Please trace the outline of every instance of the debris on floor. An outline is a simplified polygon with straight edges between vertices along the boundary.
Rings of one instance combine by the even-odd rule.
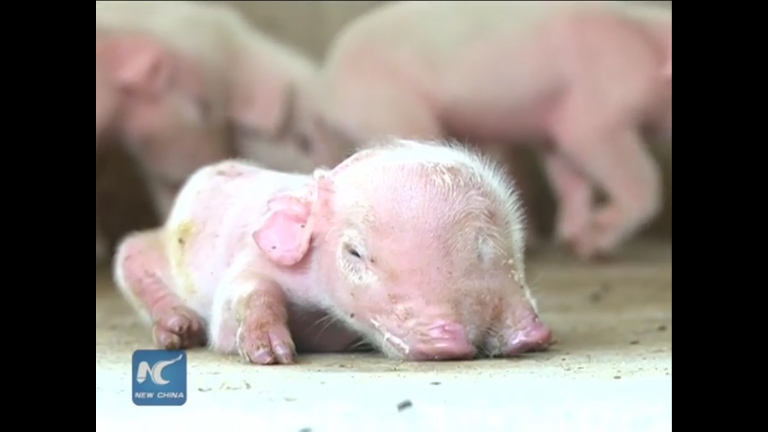
[[[413,405],[413,403],[409,400],[405,400],[401,402],[397,405],[397,408],[400,413],[401,412],[412,407]]]
[[[598,289],[589,295],[589,301],[592,303],[597,303],[601,302],[611,289],[611,285],[607,283],[602,283]]]

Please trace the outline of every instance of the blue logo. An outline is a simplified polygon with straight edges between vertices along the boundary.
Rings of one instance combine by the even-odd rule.
[[[177,406],[184,405],[186,401],[187,385],[187,357],[185,351],[175,350],[138,350],[133,353],[132,362],[132,398],[135,405],[144,406]]]

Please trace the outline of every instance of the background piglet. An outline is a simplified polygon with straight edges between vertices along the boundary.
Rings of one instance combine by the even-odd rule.
[[[106,145],[96,155],[96,188],[95,192],[97,249],[97,267],[111,260],[114,249],[123,235],[134,230],[146,229],[158,226],[162,221],[151,198],[144,176],[124,147],[119,145]]]
[[[524,228],[518,195],[498,166],[459,146],[399,140],[391,140],[374,149],[361,151],[330,171],[319,169],[313,175],[287,174],[232,160],[205,167],[188,179],[164,228],[134,233],[122,242],[115,263],[115,282],[137,311],[153,325],[153,336],[159,347],[182,348],[207,344],[216,351],[239,355],[254,364],[293,363],[295,350],[340,351],[356,344],[358,334],[392,358],[415,360],[469,359],[479,354],[505,357],[548,347],[552,333],[540,320],[524,272]],[[330,327],[315,324],[327,314]]]
[[[421,138],[452,136],[486,147],[492,143],[510,143],[525,140],[551,142],[554,146],[540,145],[545,170],[558,202],[557,235],[585,259],[608,254],[652,219],[661,205],[659,171],[644,147],[639,130],[648,122],[671,127],[672,9],[626,2],[413,2],[387,3],[362,16],[343,29],[329,50],[314,100],[323,107],[322,116],[304,126],[313,139],[312,151],[335,149],[336,159],[344,158],[353,142],[386,135]],[[595,191],[607,194],[607,205],[594,208]]]
[[[188,176],[201,166],[234,156],[252,157],[271,168],[307,172],[318,164],[328,162],[321,156],[315,161],[310,160],[292,130],[297,107],[304,106],[300,101],[304,85],[315,72],[315,64],[289,47],[270,38],[248,23],[232,8],[204,2],[158,2],[96,1],[96,98],[97,148],[110,142],[124,144],[137,161],[159,214],[167,215],[179,187]]]

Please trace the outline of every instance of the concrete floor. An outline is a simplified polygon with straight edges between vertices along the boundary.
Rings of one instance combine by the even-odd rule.
[[[435,363],[399,363],[371,355],[303,356],[298,365],[258,367],[198,350],[189,352],[188,401],[183,407],[136,407],[131,400],[131,355],[134,349],[153,347],[149,330],[140,326],[112,285],[107,270],[96,271],[96,431],[205,429],[220,432],[227,430],[288,431],[520,431],[671,431],[672,405],[672,269],[670,244],[646,243],[631,246],[616,262],[583,267],[561,253],[547,253],[530,259],[529,278],[534,284],[544,320],[552,326],[559,342],[548,352],[515,359]],[[411,407],[398,411],[398,403],[410,401]]]

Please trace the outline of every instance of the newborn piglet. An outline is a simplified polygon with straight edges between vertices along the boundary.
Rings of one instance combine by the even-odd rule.
[[[358,152],[332,170],[317,169],[313,175],[289,174],[268,170],[247,162],[231,160],[201,168],[183,187],[163,228],[131,234],[120,244],[115,261],[115,280],[122,293],[151,324],[156,343],[163,348],[186,348],[207,344],[213,351],[239,355],[254,364],[293,363],[296,351],[343,352],[358,344],[360,337],[391,358],[407,360],[471,359],[479,354],[508,357],[549,346],[552,332],[541,322],[524,273],[524,233],[518,196],[498,165],[462,146],[443,142],[420,142],[394,139]]]

